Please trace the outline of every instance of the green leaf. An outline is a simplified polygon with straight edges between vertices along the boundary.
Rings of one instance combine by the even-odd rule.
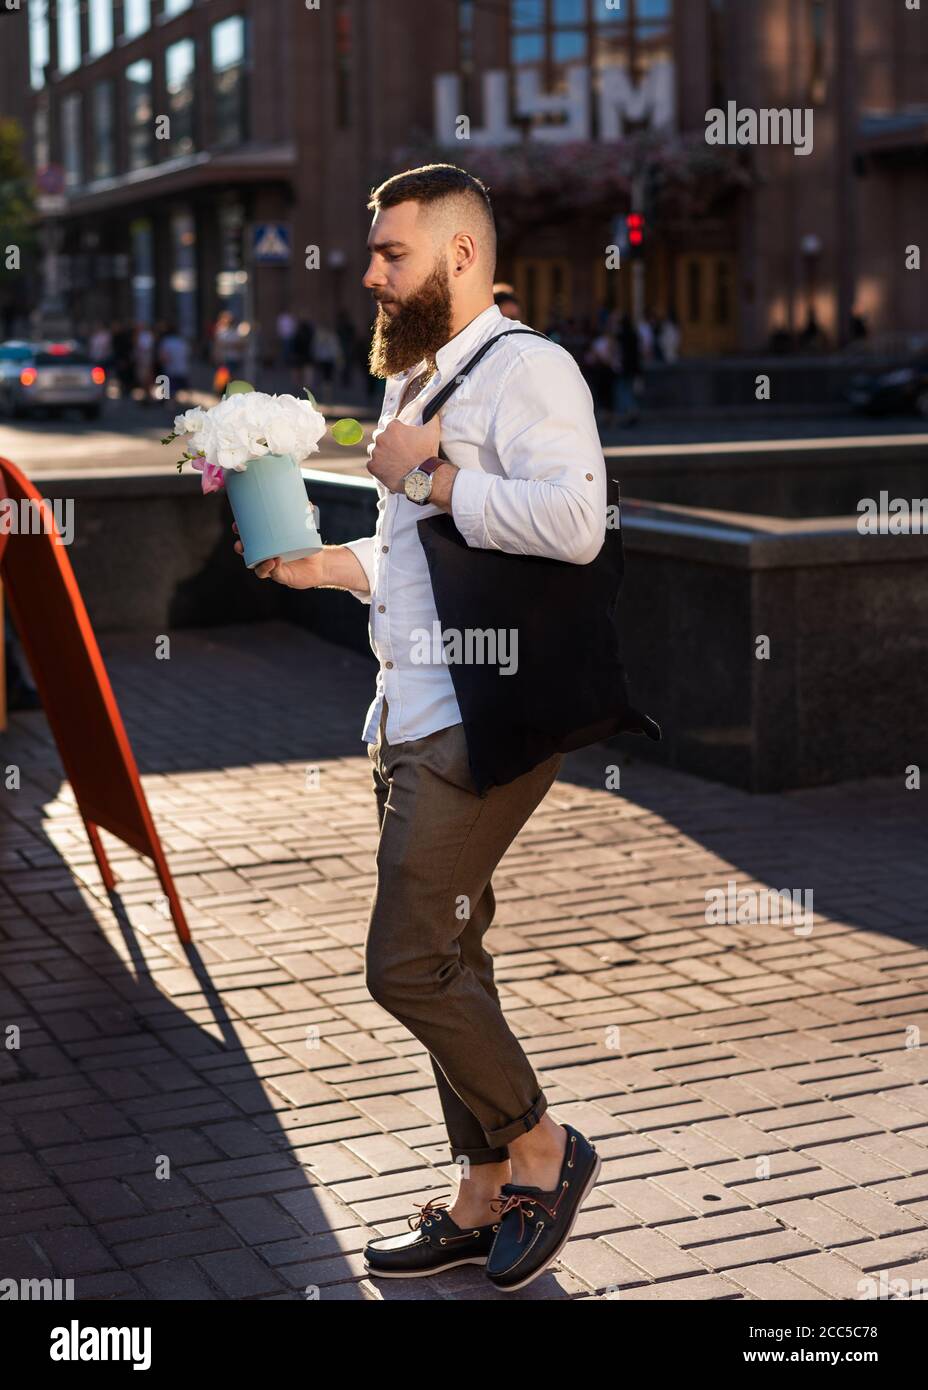
[[[363,438],[363,428],[356,419],[347,418],[338,421],[332,426],[331,433],[336,443],[343,446],[351,446],[360,442]]]
[[[305,391],[307,398],[309,402],[314,408],[318,408],[316,400],[309,388],[305,387],[302,389]]]
[[[229,396],[242,393],[251,392],[255,389],[250,383],[242,380],[232,380],[227,385],[224,392],[225,396]]]

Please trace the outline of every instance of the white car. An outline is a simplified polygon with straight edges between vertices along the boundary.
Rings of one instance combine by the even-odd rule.
[[[15,418],[35,413],[39,409],[54,411],[70,407],[79,409],[88,418],[99,418],[105,394],[106,371],[102,365],[93,362],[78,342],[73,340],[32,342],[11,339],[0,344],[0,407]]]

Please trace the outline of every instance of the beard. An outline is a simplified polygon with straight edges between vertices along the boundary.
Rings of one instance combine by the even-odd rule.
[[[394,300],[392,315],[379,302],[369,357],[370,375],[385,378],[407,370],[424,358],[434,361],[434,353],[450,339],[453,309],[447,265],[442,258],[418,288],[403,300]]]

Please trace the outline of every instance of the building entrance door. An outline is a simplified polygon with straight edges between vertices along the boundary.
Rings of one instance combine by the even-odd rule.
[[[734,350],[737,345],[737,326],[735,297],[736,275],[736,258],[732,252],[695,252],[679,255],[676,266],[676,300],[682,337],[681,352],[690,356],[715,355]]]

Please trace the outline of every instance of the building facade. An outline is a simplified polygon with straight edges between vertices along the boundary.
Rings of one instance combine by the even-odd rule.
[[[28,26],[28,71],[22,73],[49,263],[74,326],[99,319],[173,320],[194,340],[222,307],[257,323],[267,344],[280,310],[332,324],[339,309],[366,327],[372,304],[362,286],[370,188],[390,172],[438,157],[486,177],[501,228],[497,277],[516,284],[527,320],[544,330],[555,316],[591,319],[604,307],[634,307],[624,218],[636,209],[644,216],[643,296],[649,310],[676,313],[689,356],[763,349],[777,331],[799,332],[812,312],[830,344],[847,342],[853,313],[864,317],[871,333],[922,328],[928,321],[928,296],[907,252],[928,226],[928,13],[901,0],[430,0],[115,0],[24,0],[22,16],[3,20]],[[717,108],[729,118],[763,109],[810,113],[808,147],[752,141],[711,148],[706,141],[707,113]]]

